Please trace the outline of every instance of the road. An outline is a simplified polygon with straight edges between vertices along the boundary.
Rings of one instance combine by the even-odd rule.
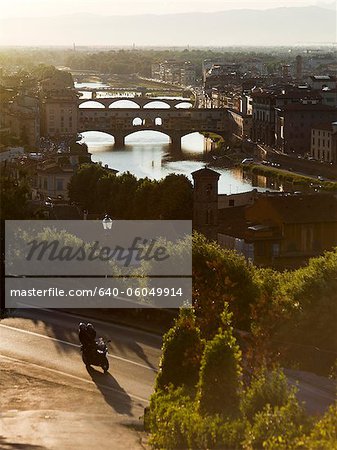
[[[141,441],[141,417],[152,392],[160,355],[161,338],[147,333],[115,325],[94,321],[98,335],[111,339],[109,346],[110,372],[104,375],[100,368],[87,370],[82,362],[77,335],[78,317],[54,311],[31,310],[20,310],[20,316],[6,319],[0,322],[0,383],[1,390],[0,405],[0,448],[49,449],[90,449],[94,448],[107,449],[144,448]]]
[[[108,374],[103,374],[100,368],[88,371],[82,363],[77,336],[79,317],[55,311],[32,310],[22,310],[13,318],[8,318],[0,322],[0,450],[19,448],[26,450],[96,449],[132,450],[144,448],[141,416],[152,392],[160,356],[161,338],[151,334],[121,326],[94,321],[98,334],[112,340],[109,346],[110,370]],[[323,413],[335,398],[335,383],[325,378],[298,371],[286,371],[291,385],[299,381],[299,399],[305,402],[310,413]]]

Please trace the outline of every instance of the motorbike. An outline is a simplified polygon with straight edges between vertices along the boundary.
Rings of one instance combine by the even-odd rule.
[[[108,349],[107,344],[111,341],[109,340],[106,341],[102,338],[100,338],[95,341],[97,347],[85,348],[82,344],[81,348],[82,356],[83,363],[88,367],[92,365],[99,366],[103,369],[104,373],[107,373],[109,369],[109,362],[107,357],[108,355]]]

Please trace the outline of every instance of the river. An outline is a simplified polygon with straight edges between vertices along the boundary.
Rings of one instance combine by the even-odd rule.
[[[169,152],[169,137],[161,133],[153,131],[142,131],[134,133],[126,138],[124,148],[115,148],[113,136],[103,133],[91,131],[82,134],[83,140],[88,146],[93,162],[99,162],[121,172],[129,171],[139,178],[146,177],[153,179],[160,179],[171,173],[183,174],[192,179],[190,173],[205,166],[203,159],[205,142],[204,136],[199,133],[194,133],[182,138],[182,151],[177,161]],[[245,177],[240,169],[231,169],[215,168],[221,175],[219,182],[219,193],[224,194],[244,192],[248,191],[255,187],[259,190],[273,190],[277,187],[267,182],[265,177],[253,181]],[[113,107],[132,107],[128,98],[137,92],[124,92],[125,100],[115,103]],[[108,86],[98,83],[91,83],[75,83],[75,87],[79,89],[86,87],[97,89]],[[152,107],[164,107],[159,102],[163,97],[156,97]],[[97,91],[97,97],[107,97],[113,95],[110,93]],[[90,98],[91,93],[83,91],[83,98]],[[97,107],[97,103],[88,103],[84,107]],[[185,102],[181,107],[189,107]],[[277,186],[278,190],[283,187]],[[184,100],[181,96],[179,99]]]

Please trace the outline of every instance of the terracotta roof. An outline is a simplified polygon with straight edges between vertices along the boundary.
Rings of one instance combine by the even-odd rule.
[[[246,236],[248,224],[247,224],[245,216],[245,212],[246,206],[236,206],[238,207],[225,208],[218,211],[219,228],[218,231],[219,233],[239,238],[243,238]]]
[[[257,199],[254,205],[248,208],[260,208],[264,203],[269,205],[281,219],[283,223],[306,223],[329,222],[337,222],[337,200],[332,194],[311,194],[307,195],[298,195],[283,197],[266,197]],[[336,237],[336,245],[337,243],[337,235]]]

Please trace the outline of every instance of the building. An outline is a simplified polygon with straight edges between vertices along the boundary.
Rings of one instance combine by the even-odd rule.
[[[5,147],[0,149],[0,162],[11,161],[24,155],[24,148],[22,147]]]
[[[75,172],[80,164],[91,162],[91,153],[88,153],[87,145],[73,144],[70,148],[69,152],[59,154],[55,157],[45,160],[38,164],[36,170],[36,180],[35,184],[36,188],[35,196],[41,200],[48,198],[61,198],[67,201],[68,197],[68,185],[72,176]]]
[[[337,164],[337,121],[332,123],[324,123],[316,125],[312,128],[311,133],[311,148],[310,153],[311,157],[317,160],[322,161],[329,163]]]
[[[335,76],[329,75],[313,75],[309,77],[308,82],[309,85],[312,89],[317,90],[321,90],[325,88],[333,89],[337,88],[337,79]]]
[[[203,168],[192,173],[194,183],[193,198],[193,227],[198,231],[210,239],[215,240],[217,239],[218,220],[218,181],[220,174],[207,168]]]
[[[39,145],[40,137],[40,107],[38,98],[21,93],[14,97],[14,99],[3,105],[1,112],[3,127],[9,129],[11,137],[17,138],[20,143],[29,147],[35,147]]]
[[[297,55],[296,58],[296,65],[295,76],[297,81],[301,81],[303,76],[303,58],[301,55]]]
[[[159,63],[152,64],[151,69],[151,74],[152,78],[174,84],[179,84],[184,86],[188,86],[195,85],[196,77],[196,73],[194,65],[188,61],[177,61],[173,59],[169,59]]]
[[[285,153],[289,154],[294,153],[301,155],[309,154],[311,150],[311,131],[317,123],[324,122],[330,122],[337,121],[337,109],[333,107],[321,104],[316,104],[303,102],[301,103],[292,103],[276,109],[275,132],[275,139],[276,147]]]
[[[267,145],[273,146],[275,142],[275,117],[276,95],[272,92],[259,90],[252,92],[252,100],[253,98],[252,111],[253,120],[252,129],[252,136],[253,140],[263,143]]]
[[[78,94],[74,87],[69,85],[69,80],[61,79],[57,77],[53,77],[42,80],[40,84],[41,135],[45,137],[60,139],[76,136],[77,132],[78,106],[77,102],[78,98]]]
[[[337,199],[335,195],[326,193],[302,194],[274,193],[266,192],[261,194],[255,190],[243,194],[223,195],[217,195],[217,185],[220,174],[212,170],[205,168],[197,171],[192,174],[194,182],[194,201],[193,228],[204,234],[210,239],[216,240],[224,248],[235,250],[260,267],[273,267],[280,270],[299,267],[307,262],[309,258],[321,255],[324,251],[333,249],[337,244]]]
[[[232,120],[232,132],[236,135],[240,137],[245,139],[253,137],[252,136],[252,115],[245,114],[239,111],[231,109],[228,109],[228,111],[229,115]]]

